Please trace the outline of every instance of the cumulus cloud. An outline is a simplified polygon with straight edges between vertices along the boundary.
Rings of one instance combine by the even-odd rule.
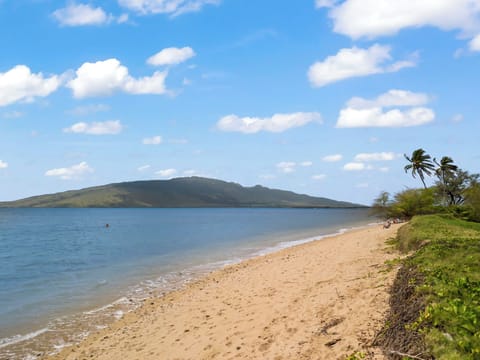
[[[309,167],[313,165],[313,162],[309,161],[304,161],[299,164],[299,165],[303,167]]]
[[[395,153],[391,152],[381,152],[379,153],[360,153],[355,156],[354,159],[355,162],[362,162],[381,161],[391,161],[398,157]]]
[[[313,175],[312,178],[314,180],[322,180],[326,178],[326,175],[324,174],[316,174],[318,175]]]
[[[222,131],[233,132],[239,132],[247,134],[257,133],[261,131],[276,132],[282,132],[292,128],[303,126],[313,121],[321,123],[321,114],[314,112],[307,113],[303,112],[297,112],[299,113],[281,114],[276,114],[271,117],[266,118],[252,117],[241,117],[232,114],[224,117],[219,120],[217,124],[217,128]]]
[[[168,168],[170,169],[165,169],[156,171],[155,174],[159,175],[160,177],[167,178],[171,177],[177,173],[177,170],[173,168]]]
[[[107,24],[113,20],[113,15],[107,15],[104,10],[100,7],[94,7],[90,5],[86,4],[81,4],[71,3],[64,8],[59,9],[53,12],[52,15],[62,26],[75,26],[98,25]]]
[[[434,111],[429,108],[418,106],[426,104],[429,100],[428,96],[421,93],[417,93],[401,90],[391,90],[373,100],[369,100],[357,97],[350,99],[347,103],[347,107],[341,110],[336,126],[340,128],[371,127],[407,127],[423,125],[432,122],[435,117]],[[394,107],[410,107],[406,110],[396,109],[383,109]]]
[[[281,162],[276,165],[279,170],[280,171],[284,173],[291,173],[295,171],[296,162]]]
[[[142,141],[143,144],[146,145],[157,145],[161,144],[163,140],[161,136],[152,136],[154,137],[144,138]]]
[[[123,130],[123,126],[119,120],[110,120],[112,121],[98,122],[87,123],[85,122],[78,122],[67,128],[63,129],[64,132],[69,133],[85,134],[94,135],[113,135],[118,134]]]
[[[353,107],[359,109],[364,108],[381,107],[404,106],[419,106],[427,104],[430,100],[430,98],[427,94],[421,93],[416,93],[409,91],[396,89],[392,89],[385,93],[372,100],[368,100],[360,97],[355,97],[349,100],[347,104],[349,107]]]
[[[366,170],[367,168],[367,167],[364,163],[358,162],[351,162],[344,165],[343,168],[346,171],[359,171]]]
[[[297,164],[294,162],[281,162],[276,165],[276,166],[278,169],[280,171],[284,173],[291,173],[295,171],[295,168]]]
[[[337,2],[337,0],[316,0],[315,3],[315,7],[318,8],[332,8]]]
[[[81,162],[79,164],[64,168],[57,168],[46,171],[45,176],[51,176],[58,177],[63,180],[67,180],[80,179],[84,175],[94,172],[94,169],[89,166],[86,162]]]
[[[434,120],[435,116],[434,112],[428,108],[415,108],[404,111],[397,109],[388,111],[384,111],[380,108],[360,109],[350,108],[346,108],[341,110],[337,123],[337,127],[342,128],[369,127],[407,127],[418,126],[430,123]]]
[[[471,51],[478,52],[480,51],[480,34],[477,34],[469,43],[469,48]]]
[[[164,49],[147,59],[147,63],[154,66],[173,65],[179,64],[188,60],[196,55],[194,51],[191,47],[187,47],[179,48],[172,47]]]
[[[466,36],[478,32],[480,25],[480,6],[478,0],[433,0],[411,1],[385,0],[346,0],[331,9],[329,13],[334,23],[334,31],[356,39],[363,37],[370,38],[395,34],[404,28],[417,28],[427,26],[436,27],[448,31],[458,29]]]
[[[190,12],[198,12],[206,5],[216,5],[220,3],[220,0],[119,0],[119,4],[124,7],[141,15],[154,14],[169,14],[172,16],[176,16]]]
[[[56,91],[62,83],[61,77],[54,75],[46,77],[41,73],[35,74],[31,72],[30,68],[24,65],[18,65],[3,73],[0,72],[0,106],[6,106],[19,101],[32,101],[37,97],[45,97]]]
[[[325,162],[337,162],[342,160],[343,156],[340,154],[334,154],[332,155],[328,155],[323,157],[322,160]]]
[[[156,71],[153,75],[136,79],[129,75],[128,68],[120,63],[118,59],[112,58],[106,60],[93,63],[87,62],[83,64],[77,69],[75,78],[69,81],[66,86],[73,90],[74,97],[78,98],[82,98],[94,96],[107,96],[119,91],[122,91],[131,94],[164,94],[168,92],[165,85],[165,81],[168,71]]]
[[[8,163],[3,161],[4,160],[0,160],[0,169],[4,169],[8,167]]]
[[[387,46],[376,44],[367,49],[355,47],[342,49],[335,55],[327,57],[325,60],[317,62],[310,66],[308,73],[308,78],[313,87],[321,87],[331,83],[354,77],[361,77],[376,74],[390,72],[396,72],[404,68],[416,66],[415,59],[401,61],[392,63],[391,48]]]

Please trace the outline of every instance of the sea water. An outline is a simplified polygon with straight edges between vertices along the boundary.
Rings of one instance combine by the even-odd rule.
[[[221,209],[0,209],[0,359],[22,359],[54,351],[80,340],[89,333],[103,327],[139,305],[148,297],[159,296],[217,268],[318,237],[374,222],[365,209]]]

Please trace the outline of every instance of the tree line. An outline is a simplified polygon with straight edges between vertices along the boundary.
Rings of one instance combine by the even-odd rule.
[[[430,156],[423,148],[413,151],[411,156],[403,155],[408,163],[404,167],[405,173],[410,173],[413,178],[419,178],[423,185],[423,189],[407,189],[392,196],[384,190],[374,201],[372,207],[373,214],[385,218],[397,218],[408,219],[415,215],[438,213],[449,213],[468,220],[480,222],[480,174],[472,174],[458,167],[450,156],[444,156],[438,161]],[[433,186],[427,187],[425,177],[435,177],[435,182]]]

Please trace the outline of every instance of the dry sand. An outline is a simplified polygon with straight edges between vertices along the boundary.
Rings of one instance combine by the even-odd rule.
[[[215,272],[179,291],[172,292],[161,298],[146,301],[144,306],[79,344],[65,349],[60,354],[48,359],[157,359],[344,359],[355,351],[361,351],[373,359],[382,359],[381,351],[369,346],[375,334],[380,328],[388,305],[388,291],[396,271],[387,271],[384,262],[397,256],[386,249],[385,240],[395,235],[398,225],[393,225],[390,229],[374,226],[298,246],[249,260]]]

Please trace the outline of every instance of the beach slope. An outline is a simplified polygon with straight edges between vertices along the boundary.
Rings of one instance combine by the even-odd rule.
[[[172,292],[161,298],[146,301],[144,306],[79,344],[65,349],[49,359],[205,359],[343,359],[359,350],[373,359],[382,359],[381,351],[370,346],[375,334],[381,327],[388,305],[388,291],[396,272],[386,270],[385,261],[397,256],[386,249],[385,241],[396,234],[398,224],[386,230],[379,225],[351,231],[256,258],[217,271],[179,291]]]

